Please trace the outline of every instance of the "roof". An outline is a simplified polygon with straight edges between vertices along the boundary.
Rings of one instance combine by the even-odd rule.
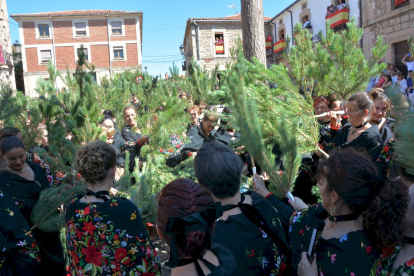
[[[233,15],[224,17],[208,18],[190,18],[190,20],[197,21],[220,21],[224,20],[233,21],[241,21],[241,13]],[[272,19],[268,17],[264,17],[264,21],[268,21]]]
[[[72,11],[68,11],[48,12],[37,13],[19,14],[13,14],[9,16],[13,18],[15,17],[19,18],[20,17],[51,17],[49,16],[55,17],[76,16],[82,16],[111,15],[125,15],[138,14],[142,14],[142,11],[127,11],[107,10],[76,10]]]

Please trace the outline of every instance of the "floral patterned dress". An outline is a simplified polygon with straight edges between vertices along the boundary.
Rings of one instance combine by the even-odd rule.
[[[392,269],[397,256],[401,249],[402,248],[398,247],[390,250],[388,249],[384,249],[378,261],[378,265],[377,270],[370,276],[409,276],[414,275],[414,257],[410,260],[404,263],[404,265],[397,268],[398,269]]]
[[[362,276],[369,275],[376,265],[379,254],[374,248],[363,229],[355,232],[350,232],[339,239],[333,238],[326,240],[320,237],[316,248],[318,272],[320,276]],[[314,228],[323,229],[325,224],[324,221],[328,215],[325,209],[320,205],[316,205],[295,213],[291,216],[291,225],[289,229],[290,245],[293,254],[292,263],[294,269],[296,270],[301,259],[302,252],[308,252]]]
[[[161,268],[157,254],[149,239],[148,234],[144,227],[138,208],[129,200],[122,198],[114,197],[105,202],[79,202],[81,196],[77,196],[67,205],[66,214],[66,236],[67,251],[72,275],[120,275],[151,276],[160,275]]]
[[[12,198],[9,194],[0,191],[0,275],[36,275],[36,269],[39,265],[40,259],[38,246],[34,238],[29,226]]]
[[[243,213],[235,215],[231,215],[225,220],[217,220],[213,234],[213,242],[223,245],[229,249],[237,260],[244,275],[268,275],[272,276],[281,275],[287,275],[287,264],[285,252],[282,252],[280,245],[275,243],[269,235],[250,221]],[[275,210],[269,202],[257,193],[253,192],[247,192],[252,198],[252,206],[256,208],[263,216],[270,229],[271,229],[287,244],[285,233],[282,224],[279,212]]]

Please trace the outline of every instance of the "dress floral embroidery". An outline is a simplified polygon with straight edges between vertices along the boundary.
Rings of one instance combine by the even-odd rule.
[[[397,268],[398,269],[392,269],[397,256],[401,249],[400,246],[396,248],[388,248],[384,249],[378,261],[377,269],[370,275],[373,276],[407,276],[414,275],[414,257],[410,260],[404,263],[404,265]]]
[[[318,242],[316,249],[318,270],[320,275],[331,276],[370,275],[373,266],[378,258],[379,254],[372,245],[364,230],[351,232],[339,238],[334,238],[325,240],[321,237]],[[289,229],[290,246],[293,254],[292,266],[296,270],[301,259],[302,252],[308,252],[313,230],[323,228],[325,224],[324,221],[327,216],[326,210],[320,205],[316,205],[295,213],[291,216],[291,225]]]
[[[122,275],[151,276],[160,275],[160,265],[156,250],[153,248],[143,224],[137,207],[127,199],[114,197],[106,202],[83,203],[79,201],[80,195],[67,205],[66,219],[67,251],[72,275]]]

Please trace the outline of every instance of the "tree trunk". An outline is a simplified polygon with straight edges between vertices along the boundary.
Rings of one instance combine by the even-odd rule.
[[[263,4],[263,0],[241,0],[241,14],[242,22],[243,44],[243,48],[244,54],[247,60],[252,61],[252,58],[255,57],[262,63],[266,66],[266,57],[265,40],[264,25]]]

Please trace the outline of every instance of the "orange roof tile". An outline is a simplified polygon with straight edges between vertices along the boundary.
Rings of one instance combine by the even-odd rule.
[[[224,17],[208,18],[190,18],[190,20],[196,20],[203,21],[203,20],[207,21],[230,20],[228,21],[235,20],[241,20],[241,13],[233,15]],[[264,17],[264,21],[268,21],[272,19],[268,17]]]
[[[68,11],[48,12],[37,13],[21,14],[13,14],[9,16],[12,17],[48,17],[53,16],[51,17],[70,16],[84,16],[105,15],[121,15],[138,14],[142,14],[142,11],[126,11],[106,10],[76,10],[72,11]]]

